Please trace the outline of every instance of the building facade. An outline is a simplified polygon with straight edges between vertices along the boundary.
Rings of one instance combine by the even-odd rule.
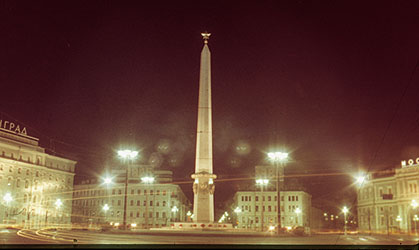
[[[236,222],[238,228],[245,228],[255,230],[261,230],[266,231],[271,226],[277,226],[278,222],[277,203],[277,195],[276,191],[240,191],[235,193],[234,198],[234,207],[238,208],[235,213],[237,218]],[[281,191],[281,228],[310,227],[311,199],[311,195],[302,191]]]
[[[191,204],[179,186],[171,183],[172,177],[172,172],[167,170],[155,170],[151,167],[147,165],[134,165],[129,167],[127,187],[126,212],[126,222],[128,227],[145,228],[149,228],[170,226],[174,222],[191,220],[187,215],[191,208]],[[114,177],[112,183],[106,184],[101,180],[88,180],[74,186],[73,207],[73,223],[82,227],[89,226],[98,226],[108,224],[115,226],[122,226],[124,221],[125,183],[124,171],[117,169],[111,172]],[[153,176],[156,180],[152,183],[143,183],[140,176]]]
[[[364,232],[387,233],[415,233],[418,228],[418,218],[419,214],[417,202],[419,202],[419,157],[416,160],[402,161],[401,167],[368,175],[359,188],[357,193],[358,207],[357,207],[359,231]]]
[[[0,196],[1,200],[0,213],[0,223],[5,224],[28,228],[38,228],[48,226],[54,226],[58,225],[63,226],[70,225],[72,209],[71,203],[73,187],[74,174],[76,161],[48,154],[38,143],[39,139],[27,135],[26,127],[21,127],[17,124],[4,120],[0,120]]]

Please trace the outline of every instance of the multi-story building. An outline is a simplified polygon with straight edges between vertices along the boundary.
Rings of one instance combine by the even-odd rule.
[[[419,225],[417,225],[419,213],[417,204],[419,201],[419,157],[416,160],[402,161],[401,167],[375,173],[369,174],[359,187],[357,195],[358,203],[357,209],[359,230],[362,232],[370,231],[380,233],[412,233],[418,230]]]
[[[0,223],[5,224],[14,224],[18,226],[29,228],[36,228],[60,224],[67,225],[70,223],[72,208],[71,204],[74,174],[76,161],[71,160],[46,153],[45,149],[40,147],[38,143],[39,139],[28,135],[25,127],[18,126],[19,124],[4,120],[0,120]]]
[[[278,222],[277,203],[277,195],[276,191],[238,191],[234,196],[234,203],[233,207],[240,208],[236,210],[237,224],[238,228],[245,228],[257,230],[262,230],[262,223],[263,225],[263,231],[267,230],[270,226],[277,226]],[[311,200],[311,195],[302,191],[280,191],[281,201],[281,227],[293,228],[298,226],[309,228],[310,226]]]
[[[128,226],[132,225],[138,228],[148,228],[169,226],[172,222],[183,221],[187,221],[188,217],[187,213],[191,210],[191,204],[179,186],[171,183],[172,177],[172,172],[167,170],[156,170],[148,165],[133,165],[128,168],[127,192],[126,205],[126,222]],[[85,181],[74,187],[73,210],[73,223],[84,226],[106,224],[118,225],[122,226],[124,221],[125,193],[125,173],[119,169],[114,169],[111,175],[115,176],[112,183],[106,184],[101,180],[93,180]],[[152,183],[145,183],[141,181],[141,177],[147,177],[153,176],[156,180]]]

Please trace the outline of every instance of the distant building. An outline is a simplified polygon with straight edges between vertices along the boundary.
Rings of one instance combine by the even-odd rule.
[[[13,224],[27,228],[37,228],[55,225],[69,225],[71,217],[72,209],[71,203],[73,187],[73,181],[76,161],[48,154],[38,144],[39,139],[28,135],[25,127],[22,127],[15,123],[4,120],[0,120],[0,194],[1,198],[0,213],[0,224]]]
[[[277,226],[277,193],[274,191],[238,191],[234,196],[234,206],[240,209],[236,216],[237,216],[237,221],[236,221],[238,228],[244,228],[258,230],[262,230],[262,220],[263,222],[263,231],[267,230],[271,226]],[[281,197],[281,227],[288,227],[292,228],[297,227],[310,227],[311,199],[311,195],[302,191],[283,191],[280,193]]]
[[[126,219],[127,225],[132,225],[138,228],[146,228],[170,226],[171,222],[185,221],[189,220],[187,212],[191,210],[191,204],[179,186],[175,184],[171,184],[172,180],[172,172],[167,170],[155,170],[151,165],[133,165],[129,167],[128,176],[127,200],[126,211]],[[110,176],[114,176],[113,180],[111,184],[104,184],[103,180],[92,180],[84,181],[74,187],[73,208],[73,223],[85,226],[91,225],[91,226],[104,224],[123,225],[124,205],[125,177],[125,170],[117,169],[112,170]],[[141,177],[150,176],[155,178],[154,183],[148,184],[141,182]]]
[[[358,207],[357,207],[359,231],[364,232],[370,231],[378,233],[392,233],[396,232],[405,233],[414,233],[418,228],[419,207],[414,204],[419,203],[419,191],[418,187],[419,183],[419,158],[415,160],[403,161],[400,168],[383,171],[373,174],[369,174],[362,184],[357,193]]]

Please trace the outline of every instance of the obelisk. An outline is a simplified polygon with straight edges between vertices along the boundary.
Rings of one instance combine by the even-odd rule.
[[[203,36],[204,44],[201,54],[200,68],[199,91],[198,113],[197,128],[196,154],[195,167],[195,173],[191,175],[194,180],[193,189],[194,195],[193,222],[210,223],[214,222],[214,180],[217,175],[212,174],[213,170],[212,134],[212,123],[211,100],[211,67],[210,52],[208,46],[208,41],[211,34],[206,32],[200,34]]]

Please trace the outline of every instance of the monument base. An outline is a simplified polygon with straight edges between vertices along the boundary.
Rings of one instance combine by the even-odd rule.
[[[209,223],[189,222],[176,222],[173,224],[171,224],[171,229],[175,229],[194,230],[206,230],[204,231],[211,230],[229,230],[233,229],[233,225],[232,224],[224,223]]]

